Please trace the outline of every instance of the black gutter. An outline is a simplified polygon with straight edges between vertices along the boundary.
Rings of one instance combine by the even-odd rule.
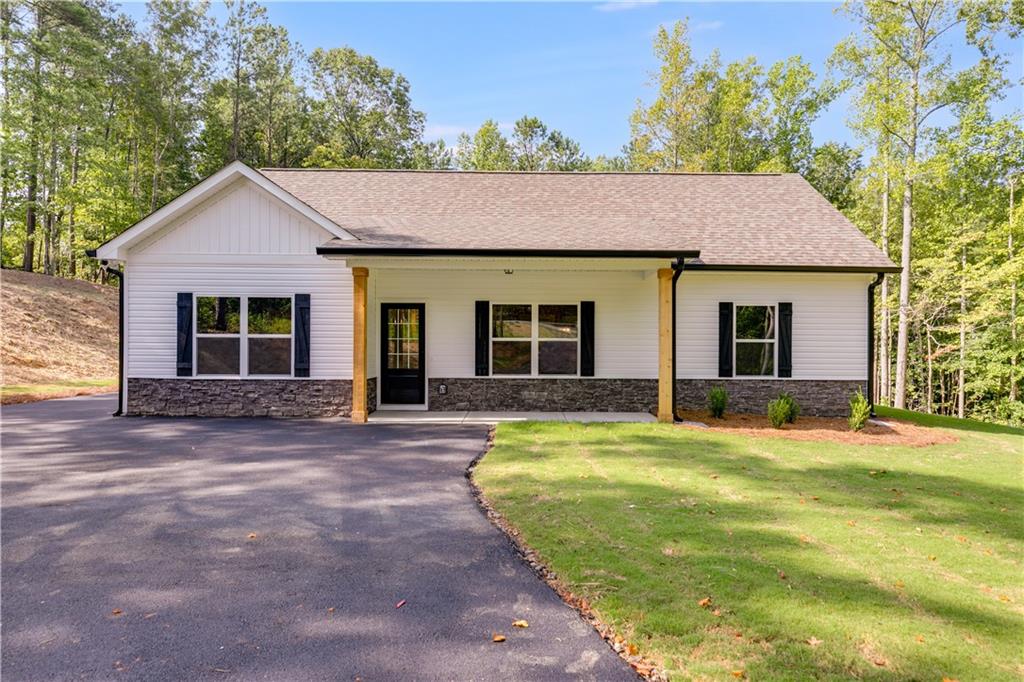
[[[875,280],[869,284],[867,291],[867,305],[868,315],[867,338],[868,345],[867,360],[867,399],[869,403],[869,415],[875,417],[874,390],[874,318],[875,298],[874,293],[876,288],[884,279],[884,272],[879,272]]]
[[[424,257],[437,256],[484,257],[537,257],[560,258],[673,258],[681,257],[692,258],[699,257],[699,250],[684,251],[674,250],[623,250],[601,249],[541,249],[495,248],[483,249],[461,248],[382,247],[363,246],[324,245],[316,248],[317,255],[374,256],[417,256]]]
[[[118,364],[118,397],[117,410],[112,416],[123,416],[124,382],[124,297],[125,288],[123,271],[109,266],[105,260],[100,262],[107,272],[119,279],[119,317],[118,321],[119,329]]]
[[[690,262],[687,267],[693,271],[728,271],[751,272],[780,272],[841,273],[897,273],[901,271],[900,267],[895,265],[886,267],[870,266],[840,266],[796,265],[750,265],[708,264],[696,262]]]
[[[677,282],[681,275],[685,265],[684,257],[679,257],[672,264],[673,273],[672,282],[672,372],[671,398],[673,422],[677,423],[682,421],[677,412],[677,383],[678,379],[677,372]]]

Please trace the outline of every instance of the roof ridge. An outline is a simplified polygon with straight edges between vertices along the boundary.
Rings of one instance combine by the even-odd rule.
[[[465,175],[473,174],[490,175],[539,175],[567,175],[571,176],[610,175],[664,177],[667,176],[720,176],[743,177],[779,177],[789,175],[799,175],[799,173],[769,172],[724,172],[702,171],[668,171],[664,172],[628,171],[572,171],[550,170],[533,171],[513,170],[476,170],[442,169],[368,168],[310,168],[260,167],[259,172],[327,172],[350,173],[399,173]]]

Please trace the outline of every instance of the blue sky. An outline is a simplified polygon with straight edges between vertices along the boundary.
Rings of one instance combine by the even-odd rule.
[[[391,3],[275,2],[266,4],[271,22],[284,25],[305,50],[348,45],[405,75],[410,82],[414,107],[427,113],[427,136],[453,142],[461,130],[472,131],[489,117],[506,127],[524,114],[533,115],[578,140],[589,155],[616,154],[629,137],[628,119],[638,97],[650,97],[649,75],[657,66],[651,51],[651,39],[658,25],[689,17],[694,54],[702,59],[717,47],[726,62],[753,55],[764,65],[795,54],[803,55],[820,75],[835,44],[854,29],[833,3],[672,3],[668,2],[598,3]],[[1024,41],[1003,40],[999,48],[1011,57],[1010,78],[1016,82],[997,109],[1003,113],[1024,108],[1021,85]],[[846,127],[848,99],[836,102],[814,125],[815,139],[855,142]],[[956,66],[968,66],[975,57],[967,46],[955,50]],[[141,20],[145,13],[142,5],[128,5],[125,10]],[[223,16],[223,6],[214,6],[215,15]]]

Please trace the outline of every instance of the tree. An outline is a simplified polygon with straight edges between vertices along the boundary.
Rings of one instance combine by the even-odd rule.
[[[256,30],[260,25],[265,23],[266,10],[251,0],[225,0],[228,12],[228,17],[225,35],[232,72],[232,76],[229,82],[231,105],[231,139],[228,159],[232,161],[239,159],[239,141],[242,125],[242,118],[246,113],[247,104],[253,99],[252,82],[253,74],[250,68]]]
[[[828,142],[813,149],[805,175],[807,181],[837,208],[842,211],[852,208],[856,199],[855,184],[862,167],[860,151],[846,144]]]
[[[513,168],[513,157],[508,141],[501,132],[495,120],[487,119],[471,138],[465,133],[461,134],[458,142],[457,159],[459,167],[464,170],[509,170]]]
[[[314,104],[315,113],[326,125],[326,138],[304,162],[310,166],[361,167],[407,167],[412,164],[415,144],[423,137],[424,115],[412,107],[407,79],[392,70],[380,66],[375,59],[346,47],[327,50],[319,48],[310,55],[311,85],[319,100]]]
[[[840,63],[857,65],[882,63],[889,67],[897,97],[886,105],[885,115],[877,117],[878,125],[901,147],[902,215],[901,264],[894,404],[903,408],[906,403],[914,215],[913,196],[919,173],[919,156],[922,137],[928,134],[928,120],[937,112],[949,106],[963,96],[963,90],[956,85],[967,73],[954,77],[949,68],[948,48],[939,39],[958,25],[967,24],[974,43],[984,52],[988,35],[988,14],[983,4],[957,6],[942,0],[868,0],[864,2],[848,2],[843,9],[859,23],[860,32],[840,46],[849,56]],[[862,69],[852,68],[849,73],[862,88],[871,87],[872,75]]]

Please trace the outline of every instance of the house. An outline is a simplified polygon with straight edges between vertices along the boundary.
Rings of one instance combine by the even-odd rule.
[[[734,411],[759,411],[782,390],[789,391],[809,414],[842,414],[855,390],[870,392],[872,290],[882,276],[899,269],[797,174],[675,174],[253,169],[235,161],[89,254],[123,268],[122,406],[127,415],[348,415],[358,423],[375,409],[634,411],[657,409],[660,420],[672,420],[672,401],[682,407],[703,405],[710,386],[725,385]]]

